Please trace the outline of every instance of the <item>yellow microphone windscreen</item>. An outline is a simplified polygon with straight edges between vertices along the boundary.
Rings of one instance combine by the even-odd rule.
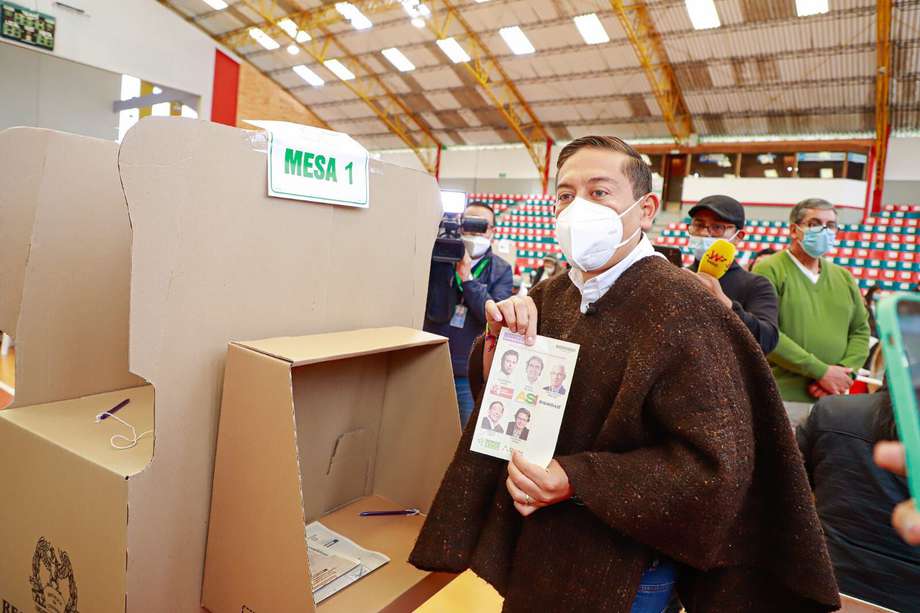
[[[718,279],[724,275],[734,260],[737,251],[734,245],[728,241],[723,239],[719,239],[706,251],[700,261],[698,272],[706,273]]]

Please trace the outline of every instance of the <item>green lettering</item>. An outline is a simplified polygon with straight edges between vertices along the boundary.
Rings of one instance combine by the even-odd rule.
[[[314,177],[321,180],[324,179],[325,171],[324,167],[326,162],[325,156],[321,155],[316,155],[316,170],[314,174]]]
[[[328,164],[326,168],[326,181],[337,181],[336,170],[335,158],[330,158]]]
[[[349,162],[346,166],[346,170],[348,171],[349,180],[349,184],[353,184],[353,175],[352,177],[353,169],[353,162]]]
[[[301,167],[303,152],[289,148],[286,148],[285,153],[285,158],[284,173],[291,175],[301,175]]]
[[[313,163],[314,153],[305,152],[303,160],[303,176],[310,178],[313,178],[314,176],[312,172],[313,167]]]

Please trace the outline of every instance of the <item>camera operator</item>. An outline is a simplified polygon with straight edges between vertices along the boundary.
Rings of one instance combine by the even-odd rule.
[[[491,243],[495,221],[494,211],[488,206],[476,204],[465,207],[464,217],[478,217],[489,221],[485,233],[461,232],[465,252],[461,260],[453,264],[442,262],[432,262],[428,293],[424,330],[448,337],[461,422],[465,426],[473,410],[474,400],[471,393],[467,376],[468,358],[473,342],[486,329],[485,303],[490,300],[501,301],[512,296],[513,274],[509,264],[491,252]]]

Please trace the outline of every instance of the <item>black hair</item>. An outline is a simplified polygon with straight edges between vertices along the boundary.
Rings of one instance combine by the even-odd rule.
[[[467,209],[471,207],[478,207],[486,209],[491,213],[492,220],[489,224],[493,226],[496,221],[496,213],[493,207],[489,204],[482,202],[472,202],[468,203],[464,209],[464,215]]]
[[[586,148],[602,149],[620,153],[626,156],[626,161],[621,170],[630,182],[634,198],[640,198],[652,191],[652,172],[650,167],[642,158],[640,153],[622,139],[611,136],[586,136],[570,141],[560,152],[557,161],[557,173],[569,158],[579,151]]]
[[[887,390],[883,389],[878,392],[879,396],[879,405],[876,414],[874,424],[874,438],[875,442],[886,440],[894,441],[899,440],[896,424],[893,412],[891,397]]]
[[[527,416],[528,420],[528,422],[531,418],[531,413],[528,409],[524,408],[520,408],[516,411],[515,416],[516,420],[517,416],[523,413]]]

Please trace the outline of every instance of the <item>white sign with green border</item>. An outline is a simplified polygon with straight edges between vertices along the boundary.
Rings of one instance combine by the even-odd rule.
[[[345,206],[369,208],[369,158],[367,150],[348,135],[315,127],[277,121],[246,121],[251,124],[264,129],[269,133],[268,156],[268,195],[274,197]]]

